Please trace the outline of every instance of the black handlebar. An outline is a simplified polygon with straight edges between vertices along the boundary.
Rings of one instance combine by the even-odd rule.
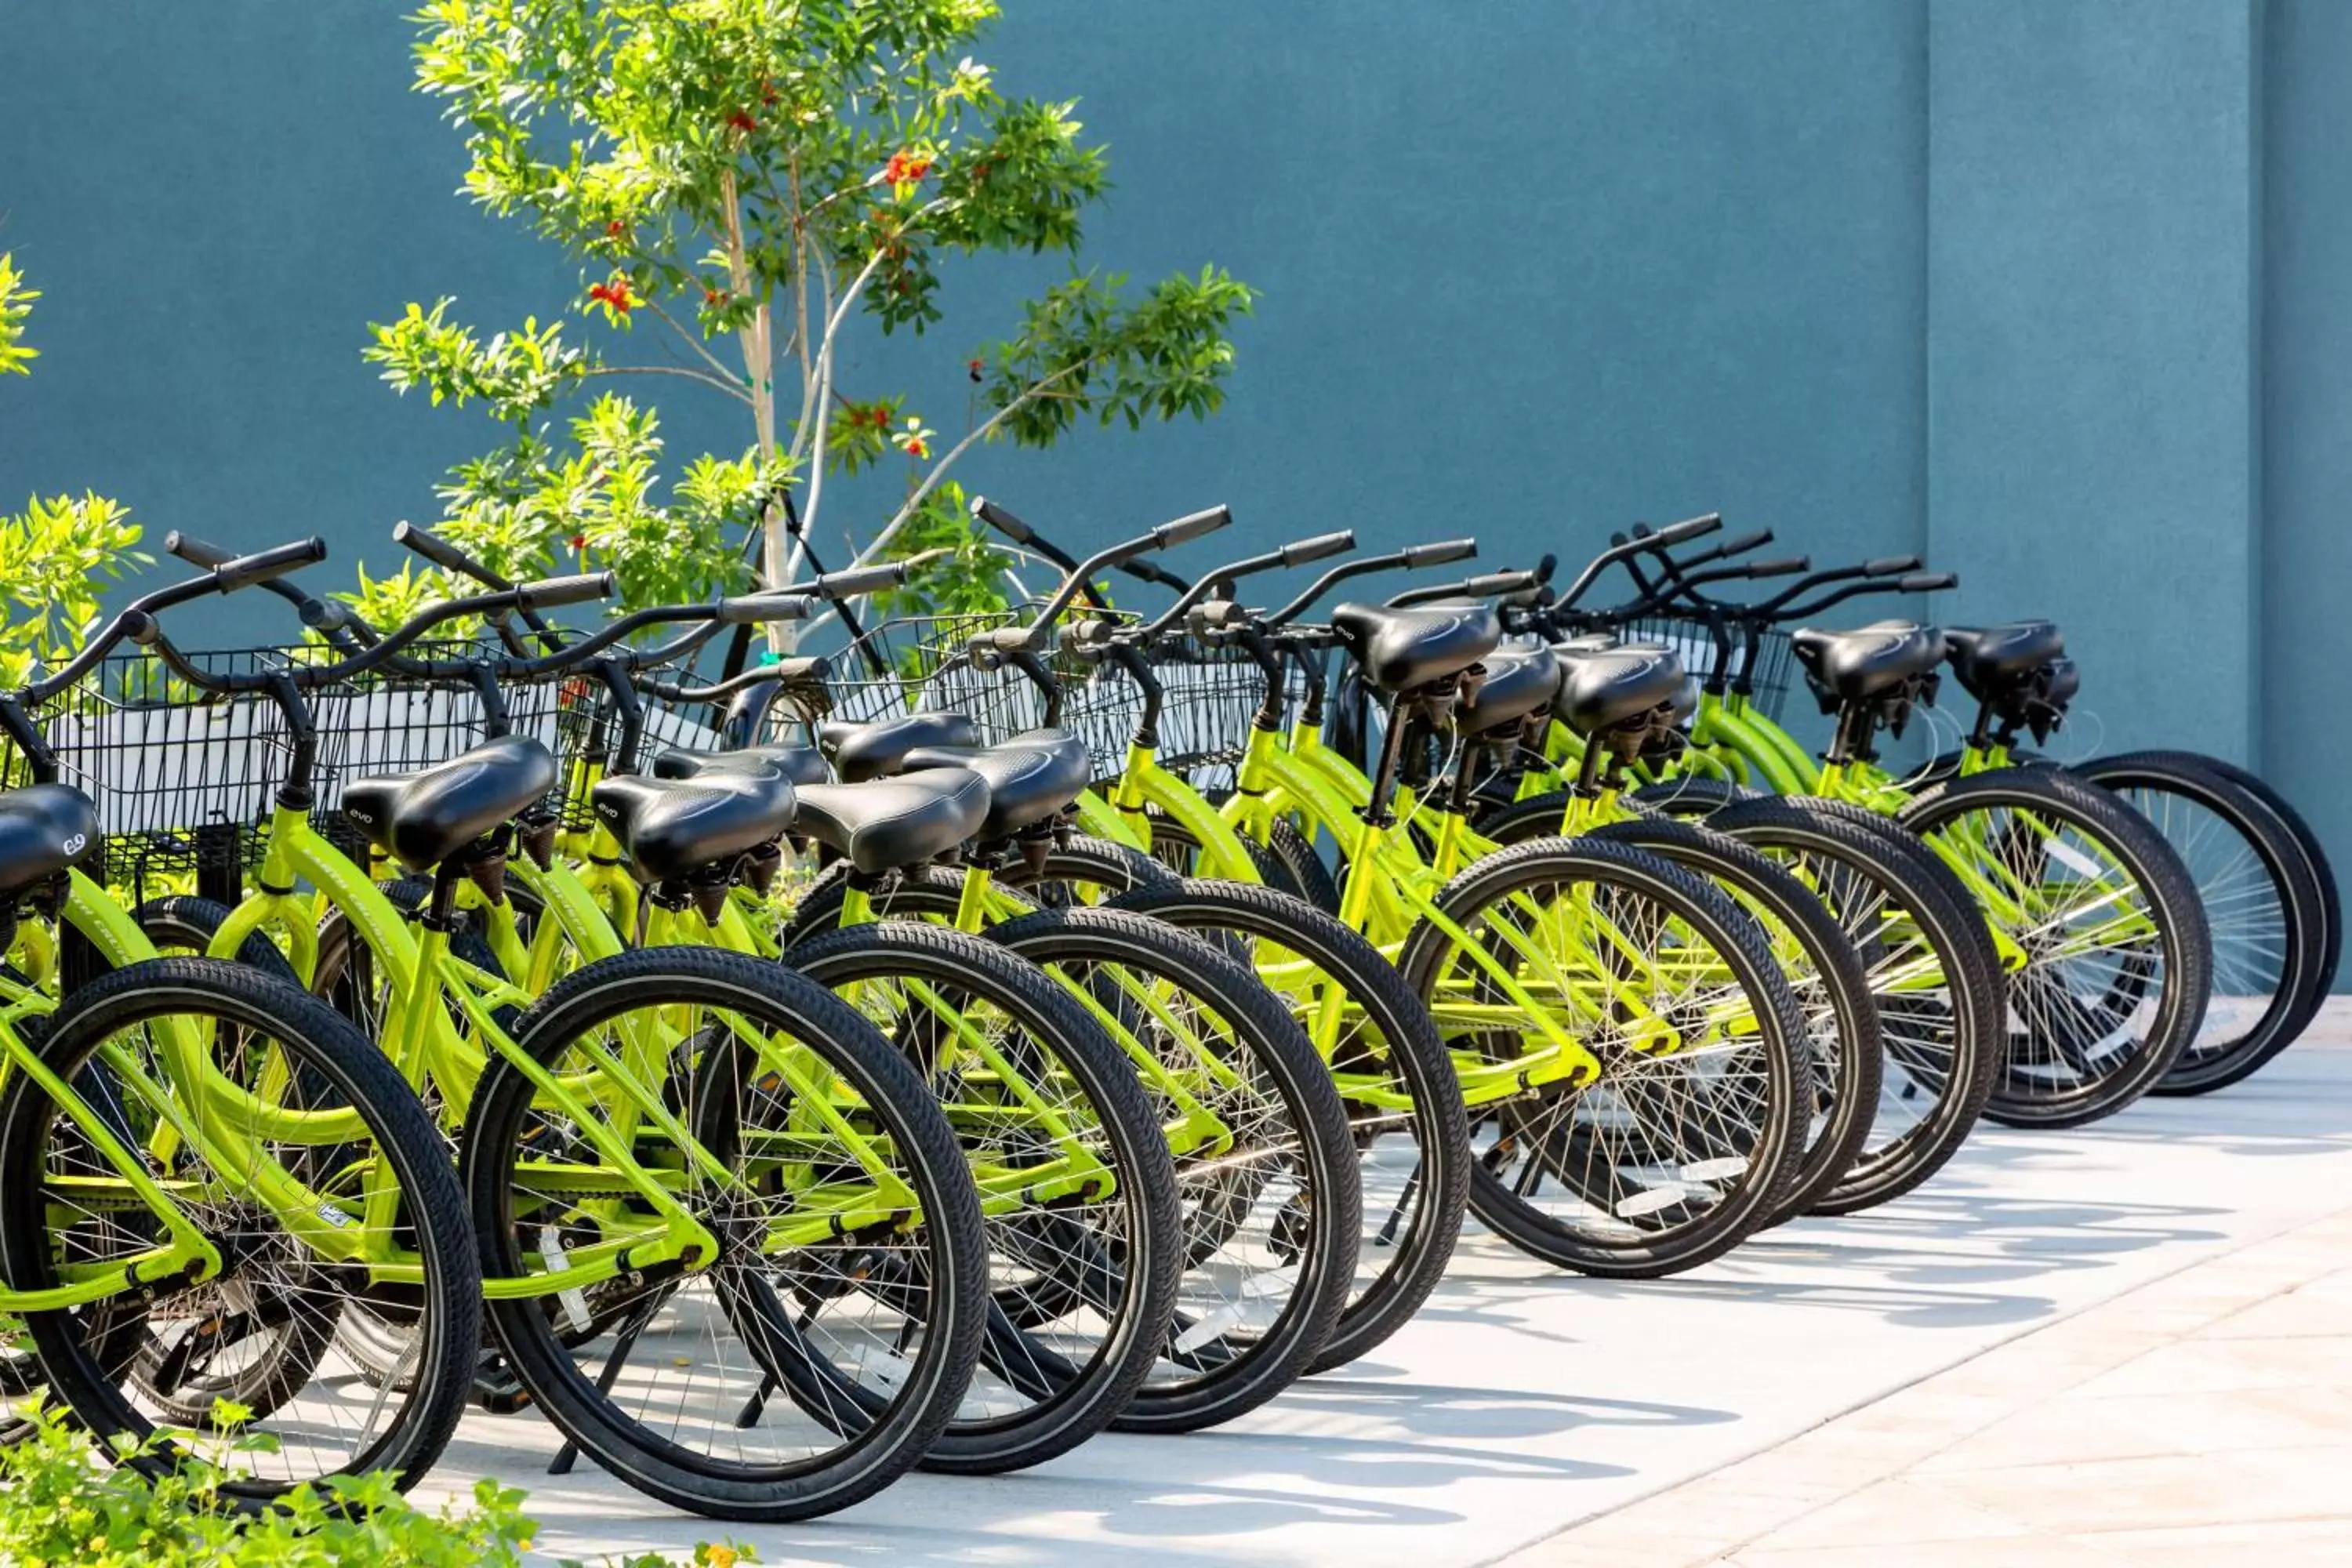
[[[1003,653],[1043,650],[1055,622],[1100,572],[1149,553],[1203,536],[1231,524],[1230,510],[1221,504],[1164,523],[1139,536],[1111,546],[1071,565],[1054,595],[1027,626],[1003,627],[972,639],[971,647]],[[972,514],[994,524],[990,512],[1002,513],[1002,509],[980,497],[971,502]]]
[[[1589,563],[1556,602],[1562,609],[1574,605],[1610,564],[1646,552],[1654,552],[1716,531],[1724,525],[1720,513],[1708,513],[1675,523],[1655,531],[1639,530],[1633,537],[1613,543]]]
[[[609,598],[616,592],[617,584],[614,573],[603,572],[545,579],[520,584],[514,589],[516,608],[534,612]]]
[[[1446,563],[1476,556],[1476,540],[1466,538],[1411,546],[1402,550],[1343,563],[1324,574],[1304,592],[1265,618],[1266,626],[1277,627],[1290,624],[1307,608],[1326,596],[1337,584],[1353,577],[1402,567],[1416,568]]]
[[[816,602],[811,595],[787,593],[740,595],[719,599],[711,608],[711,619],[715,625],[733,626],[806,620],[814,611]]]
[[[1479,598],[1493,597],[1519,592],[1540,584],[1537,573],[1521,570],[1482,574],[1457,583],[1431,585],[1407,590],[1385,601],[1389,607],[1407,607],[1443,599],[1462,597]]]
[[[1271,552],[1233,562],[1203,574],[1193,586],[1181,595],[1166,611],[1141,628],[1141,636],[1148,640],[1174,626],[1195,605],[1215,592],[1229,595],[1235,580],[1268,571],[1307,563],[1350,550],[1356,542],[1352,531],[1342,531],[1286,544]]]
[[[313,596],[294,584],[274,577],[257,584],[294,605],[302,624],[341,646],[349,646],[353,618],[342,605]],[[169,553],[204,568],[215,569],[228,565],[237,559],[232,551],[198,540],[180,530],[167,532],[163,546]]]

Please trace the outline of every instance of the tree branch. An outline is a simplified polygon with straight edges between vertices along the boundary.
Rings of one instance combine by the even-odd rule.
[[[795,432],[793,453],[796,458],[814,427],[816,452],[821,456],[824,426],[823,411],[829,401],[835,343],[843,322],[880,264],[887,258],[889,246],[878,246],[836,302],[830,300],[818,349],[816,384],[803,402],[800,426]],[[946,197],[938,197],[917,210],[898,231],[904,234],[947,205]],[[821,480],[821,462],[812,472],[811,500],[803,520],[803,527],[814,527],[817,487]]]
[[[729,366],[709,352],[697,334],[690,332],[656,300],[646,299],[641,302],[666,322],[719,377],[732,384],[735,379]],[[740,393],[742,389],[739,386],[735,389]]]
[[[582,370],[583,378],[616,375],[670,375],[692,380],[716,388],[740,402],[749,405],[751,399],[743,387],[737,384],[688,366],[624,366],[600,365]]]
[[[1097,362],[1100,355],[1073,363],[1032,384],[951,447],[929,471],[876,539],[858,554],[851,565],[861,565],[872,561],[907,523],[922,502],[943,479],[949,468],[971,448],[998,428],[1018,410],[1046,393],[1048,387]]]

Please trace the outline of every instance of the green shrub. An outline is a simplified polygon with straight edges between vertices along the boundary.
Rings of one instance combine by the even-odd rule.
[[[522,1510],[525,1493],[487,1479],[476,1483],[470,1506],[426,1511],[401,1498],[385,1474],[296,1490],[280,1509],[257,1517],[241,1511],[222,1492],[230,1473],[191,1463],[157,1480],[134,1468],[104,1463],[86,1437],[57,1411],[35,1409],[21,1442],[0,1450],[0,1562],[19,1568],[321,1568],[360,1564],[371,1568],[494,1568],[520,1564],[537,1528]],[[708,1568],[730,1568],[754,1558],[740,1546],[704,1544],[696,1548],[690,1560]],[[629,1561],[624,1568],[665,1568],[670,1559],[649,1553]]]

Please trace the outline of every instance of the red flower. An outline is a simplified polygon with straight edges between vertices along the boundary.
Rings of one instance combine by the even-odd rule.
[[[755,131],[757,127],[756,120],[747,110],[738,110],[730,115],[726,122],[730,127],[748,134]]]
[[[761,100],[764,105],[772,106],[778,101],[778,91],[772,80],[763,81],[761,92]]]
[[[968,371],[970,378],[974,384],[982,381],[983,362],[977,357],[968,362]]]
[[[605,231],[607,238],[615,242],[625,241],[630,235],[627,226],[622,220],[615,218],[608,224]]]
[[[886,166],[883,176],[893,184],[916,183],[924,178],[932,166],[929,159],[912,157],[902,152],[892,154]]]
[[[571,536],[568,542],[571,547],[576,551],[584,551],[587,544],[586,537],[583,534],[575,534]]]
[[[715,308],[725,304],[730,297],[728,290],[707,285],[704,289],[704,297],[707,305]]]
[[[928,447],[923,438],[919,436],[909,438],[904,448],[908,456],[917,458],[927,458],[929,455]]]
[[[587,291],[588,298],[605,303],[620,314],[626,315],[637,301],[632,297],[630,281],[625,274],[616,274],[607,282],[591,285]]]

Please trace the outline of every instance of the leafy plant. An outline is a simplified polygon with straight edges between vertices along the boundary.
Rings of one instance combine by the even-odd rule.
[[[384,1474],[293,1492],[278,1511],[247,1516],[224,1489],[232,1473],[188,1462],[152,1480],[138,1468],[102,1462],[81,1434],[55,1412],[38,1411],[23,1440],[0,1453],[0,1560],[26,1568],[325,1568],[335,1563],[409,1564],[428,1568],[520,1563],[535,1529],[520,1510],[523,1494],[487,1479],[476,1484],[471,1507],[428,1513],[404,1501]]]
[[[31,496],[23,511],[0,517],[0,685],[21,687],[40,668],[74,651],[97,617],[101,586],[151,559],[135,549],[142,531],[121,504],[88,491],[81,495]],[[37,291],[26,288],[10,256],[0,253],[0,374],[29,374],[29,362],[39,353],[22,341]]]
[[[404,1500],[384,1473],[298,1489],[277,1510],[257,1515],[244,1510],[225,1489],[236,1472],[186,1460],[156,1479],[131,1466],[103,1462],[85,1436],[57,1411],[35,1406],[19,1442],[0,1451],[0,1561],[22,1568],[332,1568],[359,1564],[428,1568],[512,1568],[531,1548],[538,1528],[523,1510],[526,1494],[487,1479],[475,1483],[469,1504],[426,1511]],[[704,1542],[688,1559],[704,1568],[730,1568],[757,1561],[748,1548]],[[670,1568],[671,1557],[645,1552],[616,1568]],[[224,1401],[218,1413],[232,1427],[245,1414]],[[247,1446],[266,1448],[269,1441],[257,1434]],[[118,1457],[136,1458],[142,1450],[133,1444]]]
[[[1104,150],[1085,141],[1073,102],[1010,98],[967,50],[999,12],[993,0],[436,0],[420,13],[415,82],[467,136],[467,193],[493,214],[520,221],[580,261],[582,333],[536,318],[488,336],[452,319],[449,298],[373,327],[365,355],[396,390],[485,409],[506,431],[499,449],[456,468],[440,492],[451,537],[510,573],[615,567],[631,604],[735,587],[753,571],[769,584],[793,580],[824,515],[826,482],[888,464],[904,471],[887,514],[850,531],[857,563],[950,546],[895,603],[926,608],[1001,603],[1009,556],[975,542],[948,486],[952,465],[983,441],[1048,447],[1083,421],[1129,426],[1216,411],[1234,357],[1228,330],[1252,305],[1250,289],[1212,265],[1131,291],[1121,277],[1077,268],[1084,210],[1108,188]],[[844,388],[845,345],[861,331],[924,333],[943,321],[940,271],[953,258],[988,251],[1054,255],[1072,271],[1021,309],[1012,331],[957,362],[967,382],[962,433],[949,442],[907,393]],[[697,459],[664,488],[656,411],[614,391],[591,392],[586,413],[559,423],[555,404],[610,377],[660,377],[731,400],[747,416],[745,447]],[[645,323],[667,353],[618,354]]]
[[[39,292],[26,288],[9,254],[0,253],[0,374],[29,374],[29,362],[38,356],[38,351],[22,345],[24,323],[30,314],[32,301],[39,298]]]

